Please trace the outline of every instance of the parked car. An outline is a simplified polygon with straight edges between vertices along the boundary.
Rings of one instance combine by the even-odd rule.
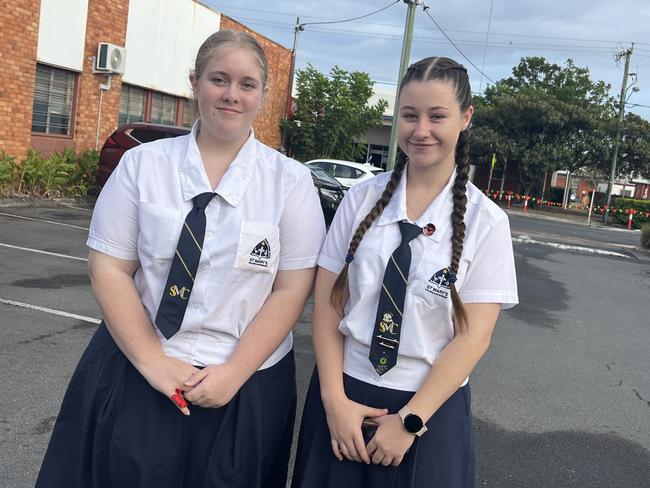
[[[100,188],[107,182],[108,178],[119,162],[125,151],[144,143],[164,138],[176,137],[190,132],[190,128],[146,123],[134,123],[124,125],[120,127],[107,138],[100,152],[99,159],[99,163],[96,181]]]
[[[144,123],[135,123],[122,126],[109,136],[102,148],[99,157],[99,164],[96,179],[99,188],[104,185],[126,151],[143,143],[165,138],[175,137],[189,133],[190,128]],[[343,197],[345,188],[334,178],[319,168],[310,166],[313,181],[318,192],[323,212],[328,226],[331,222],[338,205]]]
[[[320,168],[311,165],[306,167],[310,169],[314,183],[318,191],[321,205],[327,226],[330,225],[338,206],[344,195],[346,188],[342,185],[333,177]]]
[[[370,178],[377,174],[383,172],[383,169],[367,163],[363,164],[349,161],[330,159],[316,159],[304,163],[309,166],[314,166],[322,169],[335,178],[344,186],[348,188],[360,182]]]

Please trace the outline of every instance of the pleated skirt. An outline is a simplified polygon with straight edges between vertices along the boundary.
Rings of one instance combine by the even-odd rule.
[[[120,351],[102,323],[91,340],[74,373],[64,398],[36,484],[37,488],[213,488],[231,487],[252,488],[285,488],[296,407],[295,361],[292,351],[271,368],[256,372],[225,407],[217,408],[203,408],[190,405],[191,416],[183,416],[169,399],[151,387]]]
[[[322,402],[317,371],[313,372],[303,414],[291,488],[471,488],[475,487],[473,437],[471,421],[470,394],[469,384],[460,388],[447,400],[427,423],[428,431],[421,437],[416,439],[398,467],[388,467],[345,460],[340,461],[332,454],[330,435]],[[378,408],[388,408],[390,414],[395,413],[410,400],[414,393],[378,387],[344,375],[344,387],[348,398],[362,404]]]

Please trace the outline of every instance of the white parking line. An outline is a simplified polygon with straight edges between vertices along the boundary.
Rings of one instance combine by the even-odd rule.
[[[41,222],[46,223],[73,228],[84,230],[89,230],[89,228],[87,227],[80,226],[58,222],[42,219],[27,217],[9,213],[1,212],[0,211],[0,215],[14,218],[27,220]]]
[[[39,311],[51,314],[76,319],[95,324],[100,324],[101,320],[90,317],[70,313],[53,309],[48,308],[10,300],[0,298],[0,303],[28,309],[33,310]]]
[[[0,243],[0,246],[24,251],[42,254],[74,260],[83,261],[87,261],[87,258],[84,258],[66,255],[30,248],[23,247],[2,243]]]
[[[617,252],[586,247],[550,242],[537,241],[532,239],[525,235],[521,235],[518,237],[512,237],[512,242],[526,244],[536,244],[555,248],[563,250],[587,252],[593,254],[613,256],[627,258],[631,257]]]

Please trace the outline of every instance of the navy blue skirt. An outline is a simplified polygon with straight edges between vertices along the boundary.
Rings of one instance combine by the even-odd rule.
[[[181,414],[168,398],[152,388],[121,352],[102,323],[91,340],[70,382],[36,484],[36,488],[183,488],[233,487],[250,488],[285,488],[296,406],[295,362],[292,351],[271,368],[256,372],[242,387],[232,401],[222,408],[203,408],[190,405],[191,415],[187,417]]]
[[[322,402],[317,371],[313,372],[303,414],[291,488],[474,488],[474,456],[470,404],[470,385],[460,388],[444,403],[427,423],[428,431],[421,437],[416,439],[399,466],[395,467],[361,463],[347,460],[339,461],[332,453],[330,435]],[[344,375],[344,386],[347,397],[359,403],[378,408],[388,408],[390,414],[395,413],[410,400],[414,393],[378,387]]]

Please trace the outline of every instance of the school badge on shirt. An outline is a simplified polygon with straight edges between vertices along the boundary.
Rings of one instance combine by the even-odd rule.
[[[258,243],[250,253],[250,257],[248,263],[252,265],[264,267],[268,267],[271,256],[271,247],[267,239],[264,239]]]
[[[429,280],[426,287],[426,291],[435,295],[439,296],[446,299],[449,295],[451,284],[449,279],[450,271],[448,267],[446,267],[434,273],[432,277]]]

